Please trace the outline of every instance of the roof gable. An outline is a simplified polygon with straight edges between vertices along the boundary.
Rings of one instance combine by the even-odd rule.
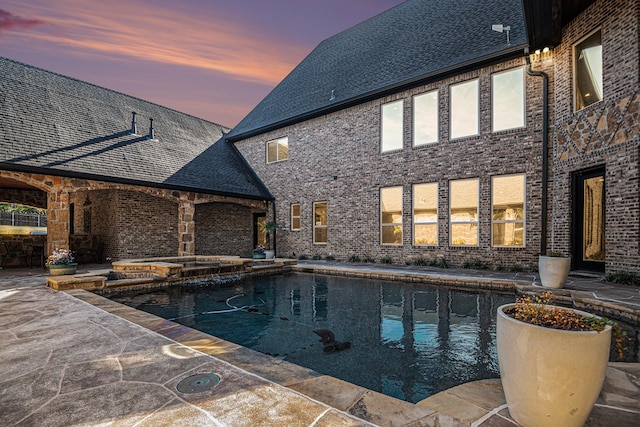
[[[234,147],[223,138],[226,127],[133,97],[0,57],[0,162],[0,168],[141,184],[268,200],[273,197]],[[136,112],[137,134],[132,133],[132,112]],[[150,119],[153,119],[154,139],[148,139]]]
[[[395,90],[405,84],[416,84],[491,58],[495,60],[498,55],[520,55],[527,41],[521,0],[410,0],[322,42],[230,132],[229,138],[235,140],[338,109],[381,94],[384,90]],[[506,33],[501,34],[491,30],[492,24],[510,25],[510,44],[506,44]]]

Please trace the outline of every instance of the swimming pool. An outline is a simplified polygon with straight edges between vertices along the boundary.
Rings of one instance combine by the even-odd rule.
[[[514,295],[456,290],[443,287],[296,273],[282,276],[248,278],[222,286],[175,286],[167,288],[109,294],[111,299],[224,339],[346,381],[411,402],[417,402],[435,393],[466,382],[499,376],[495,343],[495,314],[497,306],[514,301]],[[350,349],[327,353],[314,330],[325,329],[333,332],[337,341],[351,343]]]

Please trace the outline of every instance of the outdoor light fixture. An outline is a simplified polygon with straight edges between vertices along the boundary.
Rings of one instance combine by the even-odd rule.
[[[492,26],[492,30],[501,33],[506,31],[507,41],[507,45],[510,45],[510,32],[511,28],[510,26],[506,26],[502,24],[493,24]]]
[[[545,47],[542,49],[536,49],[530,56],[530,57],[531,62],[537,62],[550,61],[552,58],[552,52],[550,48],[549,47]]]

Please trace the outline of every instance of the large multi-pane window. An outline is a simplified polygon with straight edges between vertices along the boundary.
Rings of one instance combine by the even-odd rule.
[[[416,146],[438,142],[438,121],[439,117],[438,98],[438,91],[436,90],[430,92],[414,96],[413,101],[413,145]]]
[[[438,245],[438,183],[426,183],[424,184],[415,184],[413,187],[413,219],[414,245]]]
[[[525,175],[520,174],[518,175],[496,176],[492,178],[492,246],[511,246],[520,247],[524,246],[525,226]]]
[[[403,149],[403,100],[382,105],[381,138],[381,151],[384,152]]]
[[[504,130],[524,127],[525,123],[525,103],[524,80],[523,68],[513,70],[499,73],[492,75],[492,128],[494,132]]]
[[[403,205],[402,200],[402,194],[403,190],[401,186],[393,187],[381,188],[380,192],[381,222],[381,244],[402,244],[403,233],[402,218]]]
[[[314,223],[313,224],[313,240],[314,244],[327,244],[327,217],[328,215],[327,202],[315,202],[313,206]]]
[[[461,180],[450,181],[450,244],[456,246],[478,246],[478,215],[479,193],[479,179],[465,179]]]
[[[479,84],[478,79],[450,86],[450,139],[460,138],[479,134]]]
[[[295,204],[291,204],[291,230],[294,231],[299,231],[301,227],[301,205],[297,203]]]
[[[577,44],[574,49],[575,67],[575,101],[577,111],[603,99],[603,67],[602,50],[601,31],[596,31]]]
[[[286,137],[273,140],[267,142],[266,146],[267,154],[267,163],[275,162],[285,160],[288,158],[288,138]]]

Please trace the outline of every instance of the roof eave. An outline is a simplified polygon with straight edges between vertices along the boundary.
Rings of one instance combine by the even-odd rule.
[[[441,79],[450,75],[460,73],[524,55],[524,49],[529,45],[521,44],[500,51],[429,73],[391,85],[314,110],[280,121],[236,135],[227,136],[227,140],[233,143],[245,139],[271,131],[292,125],[338,111],[379,98],[437,80]]]
[[[64,177],[69,178],[93,180],[121,184],[132,185],[163,189],[181,191],[193,192],[197,193],[253,200],[268,201],[272,201],[276,198],[269,192],[268,196],[251,195],[197,188],[185,186],[121,178],[69,171],[65,171],[22,165],[11,163],[0,162],[0,170],[7,170],[12,171]]]

